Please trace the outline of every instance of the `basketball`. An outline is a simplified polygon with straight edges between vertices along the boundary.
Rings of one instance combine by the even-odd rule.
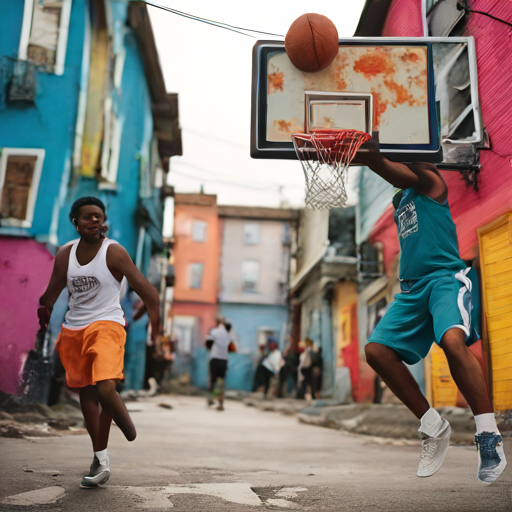
[[[328,67],[333,61],[338,53],[338,35],[337,30],[333,22],[323,15],[312,13],[308,13],[301,16],[294,21],[290,27],[285,37],[285,46],[286,52],[291,61],[299,70],[310,73],[318,72]]]

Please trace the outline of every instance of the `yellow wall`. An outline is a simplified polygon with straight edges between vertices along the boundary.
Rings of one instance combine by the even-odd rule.
[[[350,344],[352,339],[353,329],[357,330],[357,325],[352,325],[352,318],[351,314],[353,305],[357,303],[357,284],[349,281],[336,284],[335,290],[334,305],[333,311],[335,311],[336,333],[337,361],[337,367],[345,366],[342,350]]]
[[[428,357],[431,380],[431,390],[432,394],[431,399],[432,407],[449,406],[456,406],[458,389],[451,375],[447,359],[443,350],[434,342]]]
[[[482,286],[484,293],[484,305],[486,318],[492,380],[493,402],[496,412],[512,408],[512,212],[497,219],[490,224],[478,230],[479,238],[482,275]]]

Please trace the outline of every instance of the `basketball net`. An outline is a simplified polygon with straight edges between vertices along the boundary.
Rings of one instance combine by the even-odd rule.
[[[294,147],[303,169],[306,182],[306,190],[305,205],[312,210],[320,210],[346,206],[347,198],[346,186],[347,170],[359,147],[371,137],[368,133],[355,130],[344,130],[324,129],[313,131],[309,133],[297,133],[292,135]]]

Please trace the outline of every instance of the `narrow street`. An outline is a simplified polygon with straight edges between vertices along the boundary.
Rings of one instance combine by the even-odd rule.
[[[126,442],[117,428],[113,426],[109,451],[112,473],[110,481],[99,489],[85,490],[79,488],[80,480],[91,462],[91,449],[87,435],[24,439],[0,439],[0,511],[5,512],[17,510],[86,511],[167,510],[172,508],[176,512],[208,511],[241,512],[259,509],[329,511],[473,511],[511,511],[512,472],[509,465],[501,480],[491,485],[483,485],[476,479],[477,455],[473,447],[451,447],[441,470],[431,478],[421,479],[415,476],[419,455],[419,446],[380,444],[371,438],[349,436],[338,431],[300,424],[295,417],[263,412],[229,400],[225,413],[207,409],[203,398],[159,396],[148,400],[128,403],[139,432],[135,443]],[[508,458],[512,462],[511,441],[510,437],[505,439]],[[172,409],[160,407],[160,402],[171,405]],[[15,495],[38,490],[30,495]]]

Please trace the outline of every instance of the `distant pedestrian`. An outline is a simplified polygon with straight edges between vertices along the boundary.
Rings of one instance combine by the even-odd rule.
[[[303,399],[309,387],[313,399],[316,399],[315,387],[313,381],[313,351],[314,341],[307,337],[304,342],[305,347],[300,356],[300,360],[298,370],[298,374],[299,388],[297,397]]]
[[[218,403],[217,410],[224,411],[225,377],[227,371],[230,346],[230,337],[224,323],[224,319],[218,318],[216,327],[212,329],[207,337],[206,346],[210,351],[209,369],[210,377],[208,405],[214,405],[215,389],[217,384],[217,399]]]
[[[291,341],[289,341],[283,353],[284,363],[279,373],[278,397],[283,397],[290,394],[297,388],[297,375],[299,360],[299,354],[293,349]]]
[[[94,457],[89,473],[82,478],[81,487],[90,488],[106,482],[111,477],[107,447],[112,419],[130,442],[136,438],[136,429],[116,389],[117,382],[124,378],[123,371],[124,347],[126,339],[125,320],[120,304],[121,283],[124,276],[145,303],[149,313],[154,340],[158,335],[160,324],[158,292],[141,274],[124,248],[113,240],[106,238],[106,219],[105,206],[98,198],[85,197],[76,201],[71,208],[70,219],[81,238],[62,246],[57,253],[51,278],[47,288],[40,300],[39,321],[42,328],[47,328],[53,306],[66,285],[69,291],[69,308],[56,347],[65,370],[68,387],[79,389],[80,403],[87,429],[93,444]]]
[[[262,386],[264,385],[265,381],[265,370],[263,364],[262,364],[267,355],[267,348],[266,344],[262,344],[264,345],[259,345],[259,355],[257,363],[254,377],[253,382],[253,386],[252,391],[255,392]]]
[[[284,363],[282,356],[275,338],[269,336],[268,341],[268,348],[269,350],[268,354],[262,362],[264,381],[264,397],[267,398],[268,393],[271,381],[279,375],[279,372]]]

